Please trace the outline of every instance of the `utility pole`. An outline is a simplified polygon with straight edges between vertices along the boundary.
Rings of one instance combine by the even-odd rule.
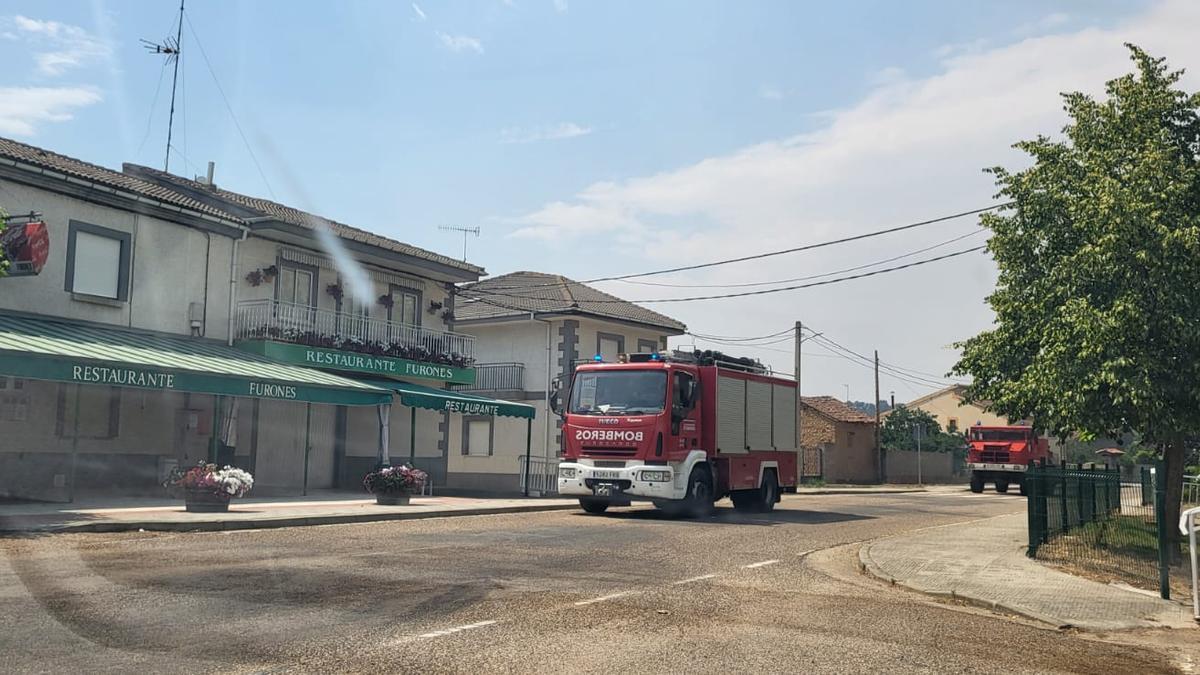
[[[885,473],[885,463],[881,444],[879,398],[879,361],[878,350],[874,350],[874,357],[875,410],[875,448],[879,469],[878,475],[880,484],[884,482],[886,478]]]
[[[802,321],[797,320],[794,325],[794,372],[796,383],[796,402],[795,409],[796,419],[795,423],[796,447],[799,456],[798,460],[799,472],[797,479],[798,486],[803,482],[805,454],[802,444],[801,425],[802,427],[801,374]]]
[[[922,475],[921,454],[921,450],[922,424],[918,422],[916,429],[917,457],[917,468],[918,486],[923,483]]]
[[[894,410],[895,408],[895,395],[894,391],[890,391],[890,406],[889,410]]]

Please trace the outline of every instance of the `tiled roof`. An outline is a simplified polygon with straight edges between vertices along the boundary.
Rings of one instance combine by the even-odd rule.
[[[127,173],[146,176],[153,180],[173,184],[185,188],[207,192],[218,198],[289,224],[311,229],[315,218],[328,222],[335,234],[343,238],[434,262],[478,275],[484,274],[485,270],[481,267],[342,223],[269,200],[234,192],[148,167],[127,163],[123,167]]]
[[[671,334],[680,334],[686,330],[685,324],[674,319],[600,291],[563,276],[527,271],[519,271],[463,286],[463,293],[455,307],[456,320],[463,321],[498,318],[525,315],[531,312],[581,314],[600,318],[639,323],[664,329]]]
[[[12,140],[0,137],[0,157],[6,158],[70,177],[96,183],[110,188],[228,221],[243,222],[237,217],[164,186],[140,178]]]
[[[817,412],[836,421],[855,423],[874,423],[874,418],[832,396],[802,396],[802,402]]]

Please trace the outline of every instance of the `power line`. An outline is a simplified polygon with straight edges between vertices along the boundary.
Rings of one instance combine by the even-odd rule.
[[[250,156],[272,199],[276,199],[274,192],[257,158],[217,77],[205,50],[189,17],[184,16],[190,32],[196,42],[206,66],[217,88],[235,126]]]
[[[947,254],[920,260],[906,264],[838,278],[798,285],[752,291],[692,297],[627,300],[616,299],[610,300],[587,300],[587,304],[662,303],[687,302],[762,295],[834,284],[883,274],[923,265],[948,259],[986,249],[986,244]],[[462,292],[483,295],[503,296],[528,300],[528,296],[498,292],[491,290],[479,290],[472,287],[462,287]]]
[[[577,283],[593,283],[605,281],[611,281],[673,273],[765,258],[820,248],[869,238],[915,228],[1008,207],[1014,205],[1014,201],[1002,203],[931,219],[883,229],[843,238],[796,247],[735,258],[653,271],[588,279]],[[517,286],[495,286],[490,290],[509,290],[559,286],[558,282]]]
[[[151,104],[144,135],[134,156],[139,156],[143,149],[149,137],[151,131],[153,116],[161,90],[161,86],[165,75],[165,72],[168,62],[164,61],[160,71],[160,75]]]
[[[772,338],[784,335],[790,335],[794,330],[792,327],[778,332],[767,335],[754,337],[738,337],[711,335],[689,332],[687,334],[705,339],[709,339],[714,341],[745,342]]]
[[[880,366],[881,370],[890,373],[892,377],[915,384],[941,389],[948,385],[946,381],[938,381],[902,372],[894,367],[881,361]],[[847,348],[833,340],[823,336],[817,336],[817,343],[828,348],[836,349],[854,357],[863,363],[874,367],[874,360]]]
[[[987,231],[986,228],[980,228],[971,232],[919,249],[900,255],[864,264],[818,274],[792,278],[766,281],[722,284],[676,284],[622,279],[622,283],[659,287],[682,288],[739,288],[771,285],[816,279],[872,267],[906,258],[938,248]]]

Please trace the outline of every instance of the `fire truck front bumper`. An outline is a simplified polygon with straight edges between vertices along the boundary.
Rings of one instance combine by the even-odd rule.
[[[675,484],[676,473],[671,466],[638,464],[619,468],[597,468],[586,463],[559,463],[558,472],[558,493],[563,496],[591,497],[621,501],[632,499],[670,500],[684,498]]]
[[[973,471],[1008,472],[1026,472],[1027,468],[1026,465],[1018,464],[994,463],[982,463],[972,462],[967,464],[967,468]]]

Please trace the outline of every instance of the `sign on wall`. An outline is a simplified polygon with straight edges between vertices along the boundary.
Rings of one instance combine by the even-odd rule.
[[[239,341],[236,346],[286,363],[367,374],[420,379],[461,384],[473,384],[475,380],[475,369],[436,364],[382,356],[269,341]]]
[[[45,223],[41,221],[20,223],[10,223],[6,229],[0,233],[0,248],[4,251],[5,257],[10,263],[6,276],[33,276],[39,274],[47,261],[49,250],[49,234]]]

